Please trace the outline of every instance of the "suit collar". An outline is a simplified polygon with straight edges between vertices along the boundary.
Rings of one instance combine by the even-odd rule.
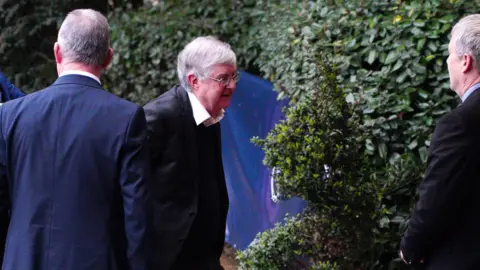
[[[193,120],[193,112],[191,107],[189,98],[186,90],[181,86],[176,86],[174,92],[176,97],[179,101],[181,108],[182,115],[191,116]]]
[[[101,86],[101,84],[100,79],[95,75],[91,73],[85,71],[77,70],[68,70],[63,72],[58,76],[61,77],[67,75],[81,75],[89,77],[96,80]]]
[[[174,90],[174,95],[180,105],[181,115],[181,122],[183,134],[189,134],[183,137],[186,139],[184,140],[185,148],[189,152],[188,156],[190,167],[194,175],[198,172],[198,165],[197,139],[195,133],[196,124],[193,115],[193,113],[188,95],[185,89],[181,86],[177,86]],[[195,180],[195,189],[198,189],[198,184]]]
[[[476,99],[476,97],[480,96],[480,89],[477,90],[472,92],[471,93],[463,102],[460,102],[458,106],[461,106],[475,99]]]
[[[201,125],[203,122],[206,126],[210,126],[217,123],[221,121],[225,112],[223,108],[217,117],[212,117],[208,112],[203,106],[198,99],[192,92],[187,90],[181,86],[177,86],[176,89],[177,93],[176,95],[180,97],[181,102],[184,107],[184,112],[187,113],[187,111],[192,115],[197,126]]]
[[[99,83],[94,79],[83,75],[74,74],[70,74],[68,75],[64,75],[60,77],[55,81],[53,85],[72,84],[78,84],[92,87],[96,88],[103,89]]]
[[[197,125],[197,126],[201,124],[212,117],[210,115],[208,112],[203,106],[198,99],[191,91],[187,91],[187,93],[192,109],[194,118]]]
[[[480,83],[477,83],[467,90],[461,98],[462,102],[465,102],[468,98],[471,95],[476,92],[478,92],[477,89],[478,91],[480,87]]]
[[[180,107],[181,115],[181,122],[183,134],[188,134],[188,136],[184,136],[185,140],[183,141],[188,152],[187,159],[189,159],[190,169],[192,175],[198,174],[199,170],[199,166],[197,146],[197,139],[195,135],[195,131],[196,125],[187,91],[182,86],[176,86],[173,90],[173,95],[177,100]],[[224,176],[223,163],[220,162],[221,166],[218,172],[220,174],[218,179],[220,191],[223,195],[222,196],[223,206],[225,211],[228,211],[228,194]],[[222,158],[221,151],[221,134],[220,123],[216,123],[211,127],[215,129],[215,139],[216,143],[214,147],[221,161]],[[195,190],[198,190],[199,181],[194,181]]]

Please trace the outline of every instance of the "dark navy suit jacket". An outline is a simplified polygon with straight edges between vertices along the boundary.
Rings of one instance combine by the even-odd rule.
[[[71,270],[146,269],[149,249],[150,204],[145,184],[149,165],[147,149],[144,145],[146,137],[146,122],[142,108],[103,90],[98,82],[88,77],[79,75],[67,75],[59,78],[52,86],[19,99],[11,100],[0,107],[0,246],[6,245],[2,270],[53,270],[60,269]]]

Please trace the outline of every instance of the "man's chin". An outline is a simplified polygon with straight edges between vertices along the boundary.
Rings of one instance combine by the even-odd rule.
[[[227,98],[222,98],[219,105],[221,105],[218,107],[223,108],[224,108],[224,109],[228,107],[230,104],[230,100],[231,98],[229,97]]]

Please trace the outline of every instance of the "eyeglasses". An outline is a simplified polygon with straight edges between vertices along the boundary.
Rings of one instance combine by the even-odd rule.
[[[206,77],[217,82],[221,85],[225,87],[229,85],[232,80],[236,83],[239,81],[240,77],[240,73],[237,71],[236,71],[233,76],[223,75],[219,76],[219,78]]]

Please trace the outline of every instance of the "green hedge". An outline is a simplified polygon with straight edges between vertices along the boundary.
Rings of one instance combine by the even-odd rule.
[[[53,54],[53,45],[56,39],[55,33],[57,29],[57,24],[60,16],[53,14],[53,10],[62,8],[53,2],[49,5],[45,5],[42,1],[38,0],[30,1],[15,1],[3,1],[0,5],[0,17],[1,35],[2,39],[0,43],[0,69],[7,75],[9,79],[23,90],[29,92],[43,88],[50,84],[55,80],[56,76],[55,60]]]
[[[301,192],[315,187],[319,169],[314,166],[304,167],[308,163],[321,165],[320,159],[338,147],[344,145],[345,141],[330,145],[333,149],[316,147],[316,155],[303,159],[304,153],[310,153],[307,143],[325,140],[321,133],[326,131],[319,125],[314,128],[288,121],[304,114],[307,122],[318,118],[312,109],[301,105],[319,93],[318,80],[325,75],[316,67],[314,54],[328,56],[335,66],[339,85],[346,95],[345,100],[350,103],[359,119],[357,123],[362,135],[365,158],[360,168],[353,161],[341,169],[344,173],[354,173],[363,170],[368,176],[365,186],[371,188],[378,200],[371,200],[370,193],[361,198],[375,205],[372,218],[365,217],[364,222],[368,225],[373,219],[376,226],[371,227],[374,239],[361,261],[364,269],[381,269],[398,264],[398,245],[415,199],[416,189],[423,176],[430,137],[437,120],[459,102],[448,88],[448,74],[445,62],[450,31],[455,21],[469,12],[478,10],[479,3],[475,1],[336,1],[320,0],[286,4],[269,1],[258,4],[255,18],[264,28],[255,35],[259,53],[254,62],[260,69],[264,76],[274,82],[280,95],[291,99],[295,110],[302,107],[302,111],[287,111],[287,124],[282,124],[270,133],[265,141],[277,143],[262,145],[266,153],[265,163],[269,166],[285,171],[286,175],[278,181],[279,189],[288,193],[301,182],[300,191],[295,194],[308,200],[309,204],[325,203],[324,207],[337,209],[343,205],[337,201],[325,202],[328,198],[321,189],[305,194]],[[242,263],[254,261],[257,270],[273,262],[252,253],[250,249],[263,250],[259,243],[267,242],[275,230],[268,234],[259,235],[259,240],[239,256]],[[349,256],[335,259],[340,266],[351,265],[356,262]],[[301,134],[306,139],[297,141],[290,132]],[[364,226],[359,226],[360,232],[369,235]],[[305,241],[305,237],[296,238],[298,242]],[[324,261],[312,256],[313,261]],[[300,148],[291,147],[298,143]]]
[[[310,51],[319,52],[331,56],[338,68],[339,82],[346,93],[350,93],[348,100],[355,103],[364,120],[364,126],[372,132],[372,136],[366,143],[368,152],[377,157],[373,160],[382,167],[389,158],[397,158],[404,153],[412,151],[424,161],[428,139],[437,118],[445,113],[455,104],[454,95],[448,88],[448,75],[445,63],[449,32],[455,20],[460,16],[470,10],[477,10],[480,4],[475,1],[409,1],[398,4],[397,1],[363,1],[327,1],[305,2],[301,4],[263,4],[260,22],[265,28],[255,36],[259,39],[260,53],[255,63],[267,77],[274,81],[281,95],[286,95],[295,101],[311,95],[315,88],[312,79],[319,75],[312,64]]]
[[[104,13],[107,12],[108,0],[53,0],[49,1],[35,0],[5,0],[0,2],[0,68],[14,84],[24,91],[29,93],[44,88],[52,83],[57,78],[57,73],[53,51],[53,45],[56,40],[59,27],[62,21],[69,11],[76,8],[93,8]]]

